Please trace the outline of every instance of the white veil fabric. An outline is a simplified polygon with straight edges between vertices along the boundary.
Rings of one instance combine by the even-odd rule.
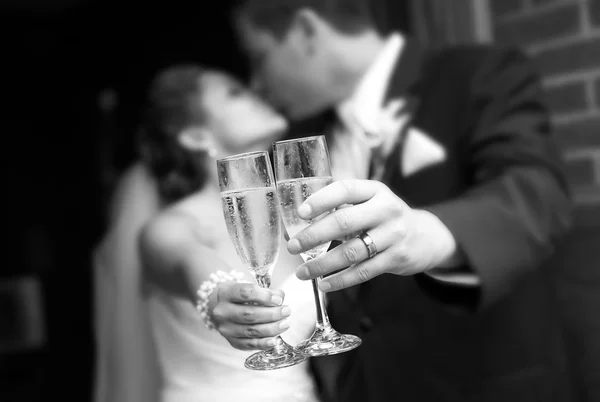
[[[144,304],[142,276],[142,267],[139,258],[137,240],[138,234],[144,223],[159,210],[159,200],[156,184],[150,174],[143,166],[138,164],[127,170],[119,181],[111,203],[109,225],[104,237],[94,250],[92,254],[94,286],[94,330],[96,350],[95,380],[93,402],[158,402],[160,396],[161,376],[153,341],[147,309]]]

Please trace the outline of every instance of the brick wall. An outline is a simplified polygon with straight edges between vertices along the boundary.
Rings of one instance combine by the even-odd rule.
[[[534,58],[541,73],[551,111],[557,139],[567,164],[567,172],[577,206],[577,213],[579,222],[600,224],[600,0],[490,0],[494,37],[497,43],[518,45]]]
[[[600,307],[600,251],[598,246],[600,239],[600,0],[490,0],[495,40],[501,43],[518,45],[532,56],[542,74],[555,129],[555,135],[567,165],[567,173],[576,203],[576,226],[553,260],[555,266],[559,313],[563,319],[569,364],[575,400],[583,402],[600,402],[600,326],[598,321]]]

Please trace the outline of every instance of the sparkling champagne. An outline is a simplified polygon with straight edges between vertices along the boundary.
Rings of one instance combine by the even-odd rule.
[[[229,235],[242,262],[253,271],[254,275],[261,277],[271,273],[278,256],[281,232],[280,217],[275,187],[262,187],[260,188],[246,189],[242,191],[230,191],[221,193],[223,211]]]
[[[299,217],[297,213],[298,207],[311,195],[322,188],[332,183],[332,177],[329,176],[325,177],[313,177],[299,178],[280,181],[277,184],[278,194],[282,209],[282,217],[285,228],[290,238],[295,236],[299,232],[314,222],[326,216],[329,212],[322,214],[315,218],[308,220],[304,220]],[[331,242],[327,242],[300,254],[305,261],[314,258],[326,252]]]

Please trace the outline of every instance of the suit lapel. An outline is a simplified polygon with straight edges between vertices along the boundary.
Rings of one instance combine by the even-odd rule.
[[[424,56],[425,56],[423,47],[413,38],[406,38],[405,46],[395,68],[386,93],[386,100],[395,97],[404,96],[408,94],[413,94],[420,78]]]
[[[426,53],[422,45],[415,38],[407,38],[406,45],[404,50],[396,67],[386,94],[386,102],[394,98],[401,97],[406,100],[406,105],[404,111],[410,114],[412,120],[420,106],[420,79],[422,75],[425,64]],[[403,153],[403,149],[407,136],[407,132],[411,126],[410,121],[400,134],[394,147],[385,164],[385,172],[381,181],[387,184],[396,175],[398,166],[402,166]]]

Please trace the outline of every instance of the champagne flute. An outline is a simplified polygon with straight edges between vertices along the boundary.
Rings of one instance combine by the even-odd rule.
[[[259,286],[266,288],[270,287],[272,273],[278,256],[281,239],[281,221],[275,184],[270,159],[267,152],[250,152],[221,159],[217,161],[218,175],[224,216],[229,235],[243,264],[250,269]],[[255,370],[271,370],[291,366],[304,361],[307,357],[300,353],[278,335],[275,339],[275,346],[267,350],[254,353],[246,359],[244,367]]]
[[[278,194],[281,207],[284,226],[290,238],[314,222],[326,216],[329,211],[311,220],[304,220],[298,217],[297,209],[311,194],[332,183],[332,177],[327,146],[324,135],[276,142],[273,145],[273,151]],[[322,293],[318,288],[318,279],[313,279],[312,284],[316,305],[317,320],[315,329],[310,338],[297,345],[296,349],[309,356],[319,356],[337,354],[351,350],[359,346],[363,340],[356,336],[337,332],[331,325],[328,318]],[[331,242],[327,242],[300,254],[305,262],[326,253]]]

